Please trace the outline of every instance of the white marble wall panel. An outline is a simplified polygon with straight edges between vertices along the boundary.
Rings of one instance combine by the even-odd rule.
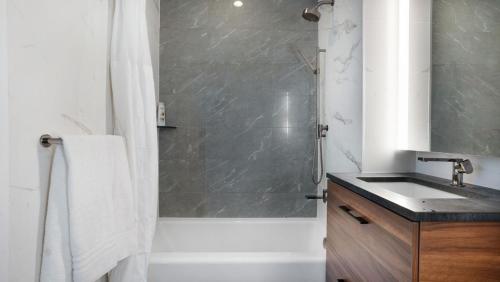
[[[356,172],[361,171],[362,155],[362,40],[362,0],[338,0],[333,8],[326,6],[321,7],[322,17],[319,24],[319,46],[327,50],[326,54],[322,57],[324,61],[321,77],[321,84],[324,113],[324,120],[330,128],[326,142],[326,172]]]
[[[41,243],[52,151],[39,146],[38,139],[43,132],[55,135],[68,134],[105,134],[107,127],[107,93],[108,9],[109,1],[93,0],[88,1],[70,0],[37,1],[19,0],[7,0],[9,80],[10,162],[10,239],[10,264],[9,281],[37,281],[40,258]]]

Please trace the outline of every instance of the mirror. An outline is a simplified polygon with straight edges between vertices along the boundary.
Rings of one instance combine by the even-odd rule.
[[[434,0],[432,4],[432,61],[430,115],[430,139],[431,151],[438,152],[460,153],[476,155],[485,155],[500,156],[500,0]]]

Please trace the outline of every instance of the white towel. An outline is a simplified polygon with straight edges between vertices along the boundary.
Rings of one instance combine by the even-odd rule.
[[[59,282],[60,281],[93,282],[112,269],[118,261],[137,252],[137,211],[130,176],[125,147],[122,137],[116,136],[63,136],[63,146],[56,147],[52,170],[44,242],[41,273],[41,281]]]

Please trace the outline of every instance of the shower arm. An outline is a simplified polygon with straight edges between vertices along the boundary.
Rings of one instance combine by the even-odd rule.
[[[330,0],[320,0],[322,1],[318,1],[315,6],[316,8],[322,6],[322,5],[326,5],[328,4],[332,6],[334,6],[335,2],[336,1]]]

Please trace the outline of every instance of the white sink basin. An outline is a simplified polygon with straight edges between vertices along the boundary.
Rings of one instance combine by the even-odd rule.
[[[466,198],[461,196],[451,193],[446,192],[415,183],[407,182],[378,182],[376,185],[384,189],[398,194],[408,198],[421,199],[455,199]]]

